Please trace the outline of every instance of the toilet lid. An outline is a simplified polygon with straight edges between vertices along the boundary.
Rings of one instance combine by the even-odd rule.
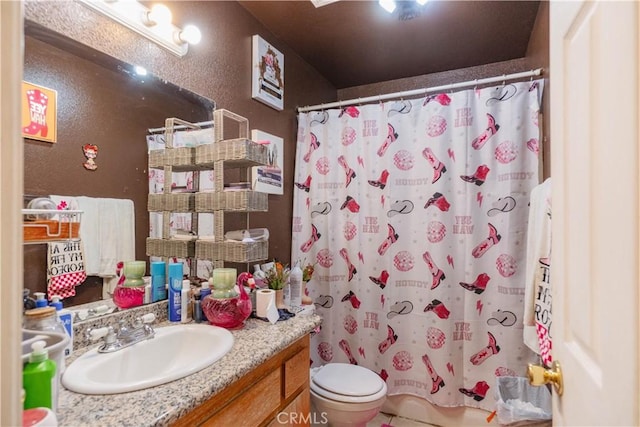
[[[313,377],[313,381],[318,387],[334,394],[355,397],[362,397],[377,394],[384,388],[385,384],[381,378],[371,370],[360,366],[342,363],[335,363],[326,365]]]

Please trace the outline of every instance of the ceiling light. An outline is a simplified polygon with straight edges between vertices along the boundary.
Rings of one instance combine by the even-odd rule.
[[[417,3],[422,6],[422,5],[426,4],[428,0],[416,0]]]
[[[77,0],[88,7],[99,12],[167,49],[178,56],[184,56],[188,51],[189,44],[194,44],[201,40],[200,30],[193,26],[186,26],[184,30],[171,24],[171,12],[166,6],[158,4],[153,6],[150,10],[139,2],[134,0],[121,1],[105,0]]]
[[[388,12],[391,13],[395,10],[396,6],[395,0],[379,0],[379,5]]]
[[[167,6],[160,4],[156,4],[152,6],[151,10],[146,12],[143,16],[143,20],[145,24],[150,26],[157,25],[167,25],[171,24],[172,18],[172,14],[170,10]]]
[[[186,25],[183,30],[177,33],[176,40],[179,43],[198,44],[201,40],[202,36],[200,30],[196,26],[192,25]]]

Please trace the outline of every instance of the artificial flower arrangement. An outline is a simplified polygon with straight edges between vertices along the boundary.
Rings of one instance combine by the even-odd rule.
[[[273,265],[270,269],[265,272],[266,276],[264,280],[268,284],[269,289],[277,290],[281,290],[287,285],[290,272],[288,265],[285,265],[275,260]]]

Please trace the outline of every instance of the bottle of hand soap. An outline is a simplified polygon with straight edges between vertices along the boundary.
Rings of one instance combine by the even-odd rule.
[[[56,363],[48,358],[48,352],[45,348],[46,342],[41,340],[32,343],[32,351],[29,357],[28,363],[23,367],[23,387],[25,391],[24,409],[43,407],[49,408],[55,411],[57,404],[57,385],[55,379]]]

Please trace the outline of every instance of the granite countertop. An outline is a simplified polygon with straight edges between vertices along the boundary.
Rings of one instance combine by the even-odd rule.
[[[155,387],[133,392],[109,395],[85,395],[72,392],[61,386],[57,413],[59,426],[167,426],[192,410],[304,335],[309,333],[322,323],[321,316],[313,314],[306,316],[296,316],[285,321],[280,321],[273,325],[267,322],[252,318],[248,319],[242,329],[231,331],[234,337],[234,344],[230,352],[221,359],[200,372],[166,384]],[[68,363],[97,345],[77,349],[68,360]],[[172,327],[170,323],[162,323],[158,328],[163,326]]]

